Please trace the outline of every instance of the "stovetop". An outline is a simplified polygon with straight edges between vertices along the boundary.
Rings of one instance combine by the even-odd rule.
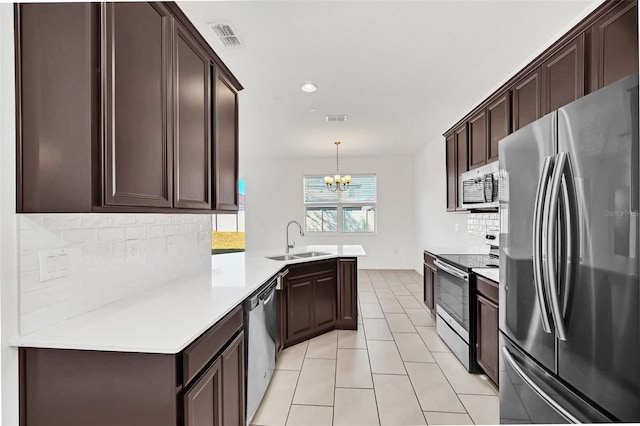
[[[488,254],[438,254],[437,258],[442,260],[462,270],[470,272],[472,268],[499,268],[499,258]]]

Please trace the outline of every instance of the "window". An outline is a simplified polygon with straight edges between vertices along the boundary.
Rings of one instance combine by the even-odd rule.
[[[324,176],[303,176],[304,191],[305,223],[306,232],[331,233],[376,233],[375,217],[377,194],[376,176],[372,174],[366,175],[352,175],[348,191],[339,191],[333,192],[328,190],[324,181]]]
[[[245,251],[245,208],[244,204],[245,192],[245,184],[243,178],[238,181],[238,193],[239,211],[235,214],[212,214],[212,254],[219,254],[241,252]]]

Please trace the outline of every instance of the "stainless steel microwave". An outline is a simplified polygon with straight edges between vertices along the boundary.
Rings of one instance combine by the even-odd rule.
[[[492,210],[496,211],[498,208],[498,186],[499,164],[497,161],[461,174],[460,188],[461,203],[462,207],[471,210]]]

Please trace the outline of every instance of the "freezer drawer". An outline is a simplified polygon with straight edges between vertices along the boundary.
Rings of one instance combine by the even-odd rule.
[[[545,424],[592,423],[610,422],[614,420],[590,405],[567,387],[551,374],[538,365],[501,335],[500,390],[500,424],[530,423]]]

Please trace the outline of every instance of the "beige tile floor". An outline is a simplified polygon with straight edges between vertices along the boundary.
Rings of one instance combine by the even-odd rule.
[[[273,378],[252,423],[257,426],[312,425],[378,425],[497,424],[499,420],[499,400],[496,388],[486,377],[469,374],[437,335],[435,322],[422,303],[422,277],[414,271],[394,270],[359,270],[358,275],[359,315],[357,331],[333,331],[284,350],[279,358]]]

